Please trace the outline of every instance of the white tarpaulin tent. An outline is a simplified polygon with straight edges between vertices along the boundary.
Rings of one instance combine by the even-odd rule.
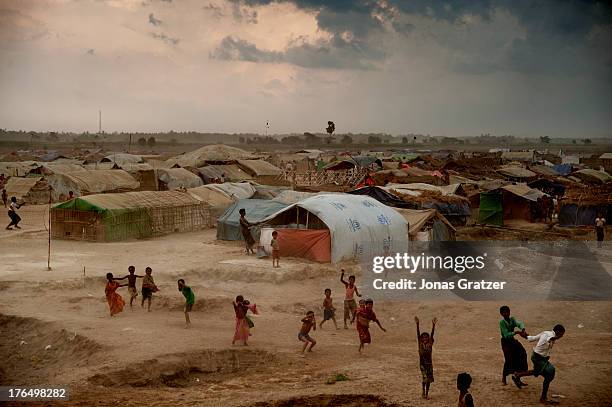
[[[345,194],[321,194],[303,200],[289,206],[266,218],[261,222],[273,225],[288,225],[292,224],[303,225],[307,229],[313,225],[322,223],[328,228],[331,236],[331,262],[335,263],[345,260],[356,259],[362,255],[401,252],[407,250],[408,238],[408,223],[403,216],[393,209],[368,196]]]
[[[285,190],[272,199],[282,203],[289,204],[293,204],[310,197],[317,195],[319,193],[308,192],[289,190]]]

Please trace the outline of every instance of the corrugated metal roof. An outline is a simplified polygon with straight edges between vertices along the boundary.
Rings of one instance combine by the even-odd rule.
[[[532,201],[537,201],[537,199],[543,197],[545,194],[540,191],[536,189],[531,188],[525,184],[509,184],[500,188],[516,195]]]

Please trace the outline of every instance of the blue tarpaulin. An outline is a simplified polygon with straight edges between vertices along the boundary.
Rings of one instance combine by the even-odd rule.
[[[557,164],[559,165],[554,165],[553,168],[557,173],[564,176],[570,174],[572,170],[572,166],[569,164]]]
[[[612,211],[612,206],[601,205],[597,206],[579,206],[576,204],[564,204],[560,209],[558,217],[559,225],[562,226],[594,226],[596,217],[601,214],[604,218],[609,219]]]
[[[443,216],[447,218],[450,223],[455,226],[460,225],[465,225],[468,219],[471,214],[471,210],[468,202],[460,203],[454,203],[432,202],[427,202],[422,204],[422,208],[428,209],[432,208],[438,210]]]
[[[222,240],[244,240],[240,231],[239,221],[240,217],[239,210],[244,208],[246,212],[246,219],[252,223],[258,222],[271,215],[288,206],[289,205],[272,200],[258,199],[244,199],[236,202],[228,208],[218,220],[217,225],[217,239]],[[260,232],[258,226],[251,229],[253,236],[257,242]]]
[[[551,181],[547,179],[542,178],[532,182],[528,183],[528,187],[535,188],[543,192],[548,193],[552,191],[555,195],[564,195],[565,191],[565,186]]]

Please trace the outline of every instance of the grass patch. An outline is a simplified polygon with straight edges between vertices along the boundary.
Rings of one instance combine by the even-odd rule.
[[[336,373],[336,374],[330,377],[326,380],[326,384],[334,384],[337,382],[347,381],[350,380],[347,375],[346,375],[342,373]]]

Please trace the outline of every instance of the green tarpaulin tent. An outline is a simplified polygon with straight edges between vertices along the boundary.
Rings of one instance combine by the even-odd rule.
[[[484,224],[489,224],[501,226],[503,225],[502,193],[488,192],[480,194],[479,219],[479,223]]]

